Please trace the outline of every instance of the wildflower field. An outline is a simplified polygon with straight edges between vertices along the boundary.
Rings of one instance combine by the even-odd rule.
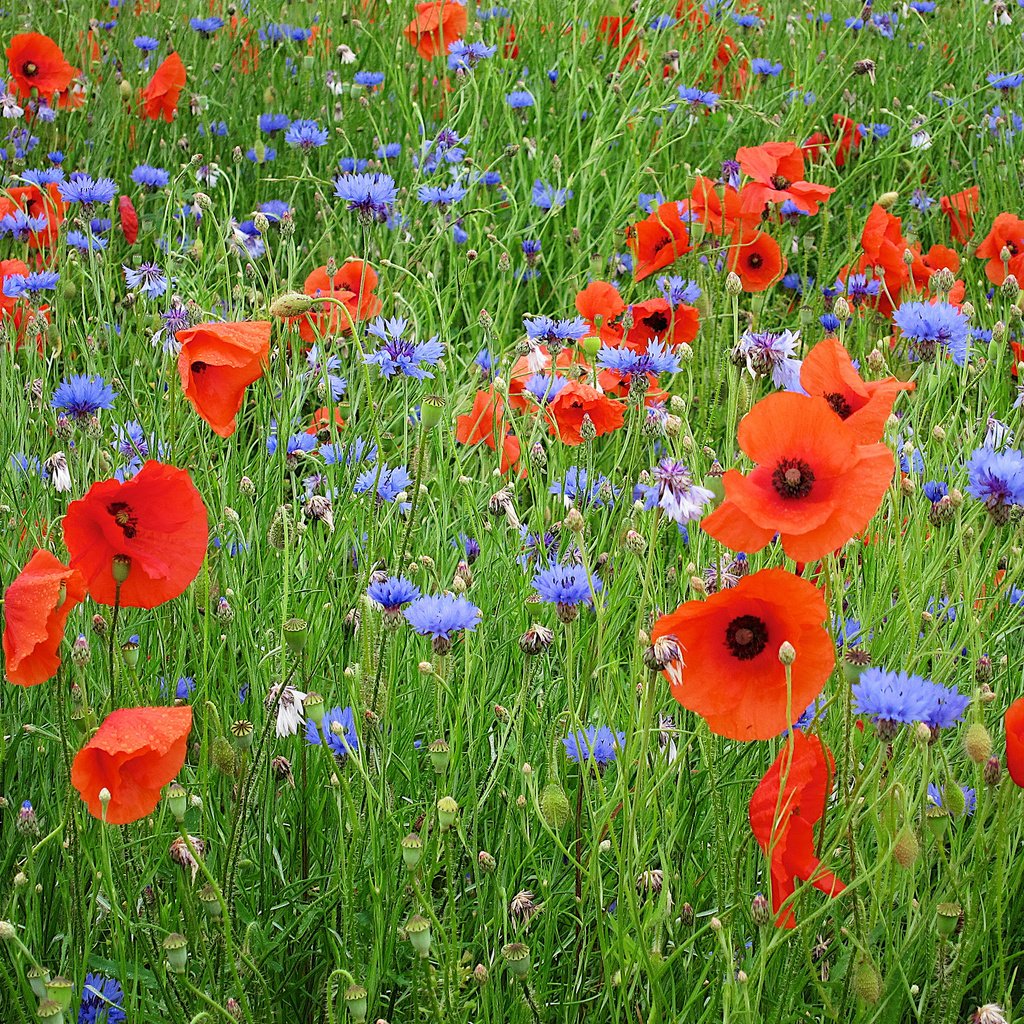
[[[1024,0],[802,3],[779,0],[509,0],[491,8],[449,0],[73,2],[7,6],[0,16],[6,80],[0,103],[0,539],[4,681],[0,683],[0,1021],[26,1023],[448,1024],[1001,1023],[1024,1020],[1024,377]]]

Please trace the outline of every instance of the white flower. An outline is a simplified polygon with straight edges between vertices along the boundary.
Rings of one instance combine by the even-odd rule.
[[[44,464],[46,471],[50,474],[50,478],[54,488],[59,493],[65,493],[71,491],[72,483],[65,454],[61,451],[55,453],[46,460]]]
[[[307,694],[290,686],[286,686],[277,703],[276,734],[279,739],[296,734],[304,723],[303,704]],[[265,702],[268,709],[273,706],[280,689],[280,684],[272,687]]]
[[[17,119],[22,117],[24,113],[24,109],[18,105],[14,95],[10,93],[4,93],[2,99],[2,116],[6,119]]]

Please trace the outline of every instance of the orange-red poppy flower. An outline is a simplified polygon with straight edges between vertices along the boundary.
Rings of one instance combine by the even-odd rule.
[[[537,407],[536,398],[525,393],[525,384],[536,374],[550,375],[552,371],[552,358],[546,347],[542,345],[534,349],[528,354],[519,356],[514,363],[509,374],[509,403],[512,409],[521,412],[531,411]],[[585,355],[580,348],[573,346],[562,348],[558,353],[554,361],[555,371],[565,371],[574,365],[580,366],[585,373],[590,371]]]
[[[310,424],[306,429],[306,434],[318,435],[324,433],[330,434],[331,428],[331,413],[327,407],[321,407],[313,413]],[[335,427],[340,430],[346,425],[339,410],[335,408],[333,417]]]
[[[632,305],[633,325],[624,334],[624,344],[633,351],[645,353],[650,342],[656,338],[668,347],[692,342],[698,333],[700,321],[698,309],[683,302],[674,307],[665,299],[660,297]]]
[[[50,101],[54,95],[67,89],[77,71],[68,63],[61,48],[48,36],[37,33],[25,33],[12,36],[6,51],[13,88],[21,98],[30,98],[35,90],[40,98]]]
[[[150,609],[181,594],[196,577],[204,559],[208,541],[207,511],[188,472],[150,459],[137,474],[122,484],[114,478],[93,484],[84,497],[70,503],[63,525],[64,539],[70,554],[70,565],[83,573],[90,596],[100,603],[114,605],[116,589],[115,558],[121,575],[127,574],[120,587],[120,605]]]
[[[730,236],[737,228],[744,227],[754,228],[760,218],[760,209],[753,212],[745,211],[740,192],[730,185],[719,185],[709,178],[698,175],[687,203],[688,210],[698,217],[706,232],[720,236]]]
[[[332,277],[328,277],[326,266],[318,267],[308,275],[303,286],[304,294],[315,297],[325,296],[337,300],[343,304],[329,303],[319,310],[297,318],[301,336],[307,343],[313,343],[319,337],[351,334],[354,325],[379,313],[384,305],[374,292],[378,282],[378,275],[369,263],[354,258],[339,266]]]
[[[996,216],[987,237],[979,244],[975,254],[978,258],[987,260],[985,274],[989,281],[995,285],[1001,285],[1008,273],[1007,264],[1015,257],[1024,251],[1024,220],[1011,213],[1003,212]],[[1004,264],[1003,258],[1004,249],[1008,258]]]
[[[958,253],[949,247],[934,243],[927,252],[921,252],[919,245],[915,244],[909,248],[914,258],[910,267],[914,285],[916,289],[923,290],[927,288],[932,274],[941,269],[947,269],[956,274],[959,270],[961,261]]]
[[[810,183],[804,180],[804,154],[797,145],[786,142],[769,142],[756,147],[741,147],[737,152],[736,158],[742,172],[752,180],[742,190],[742,205],[745,210],[760,213],[767,204],[780,205],[789,199],[799,210],[813,215],[817,213],[820,205],[834,192],[834,188]]]
[[[118,202],[119,222],[124,237],[128,245],[133,245],[138,238],[139,222],[137,213],[129,195],[120,195]]]
[[[954,240],[962,244],[967,244],[973,233],[974,215],[979,211],[980,191],[979,186],[974,186],[953,195],[940,197],[940,207],[950,221],[951,234]]]
[[[221,437],[230,437],[236,429],[236,418],[241,406],[246,388],[261,376],[268,358],[271,324],[267,321],[204,323],[178,332],[176,337],[181,346],[178,359],[179,374],[184,394],[199,416]]]
[[[814,827],[824,815],[834,776],[834,757],[817,736],[797,731],[785,745],[754,791],[749,804],[749,820],[754,837],[770,862],[772,901],[778,927],[792,928],[797,923],[792,907],[785,905],[795,891],[796,878],[808,882],[828,896],[836,896],[845,889],[845,884],[832,872],[823,868],[816,854],[817,847]]]
[[[1024,696],[1016,700],[1010,705],[1005,714],[1004,723],[1006,738],[1006,758],[1007,768],[1012,780],[1017,786],[1024,787]]]
[[[103,722],[95,734],[77,754],[72,766],[71,780],[92,815],[114,825],[132,823],[152,813],[159,803],[162,788],[174,779],[184,763],[192,720],[192,707],[186,704],[181,706],[126,708],[113,711]],[[110,794],[105,813],[99,796],[103,789]]]
[[[914,391],[915,384],[890,377],[880,381],[863,381],[844,346],[836,338],[826,338],[813,347],[803,361],[800,372],[800,383],[807,394],[823,398],[837,415],[856,433],[859,443],[870,444],[881,440],[886,422],[900,391]]]
[[[733,550],[759,551],[779,533],[785,554],[799,562],[810,562],[826,556],[864,529],[879,507],[894,474],[894,454],[883,444],[860,444],[858,431],[836,417],[826,399],[781,391],[759,401],[741,421],[738,430],[738,445],[758,466],[746,475],[731,469],[724,474],[725,501],[701,523],[706,532]]]
[[[642,280],[659,270],[669,266],[682,255],[690,250],[689,226],[682,218],[682,204],[675,202],[661,203],[647,218],[631,226],[627,231],[627,243],[634,257],[634,276],[637,281]]]
[[[431,0],[416,4],[416,15],[404,30],[405,37],[423,59],[430,60],[441,54],[445,54],[450,44],[461,39],[466,30],[468,22],[466,6],[454,0]]]
[[[777,736],[791,725],[821,692],[835,662],[835,647],[823,624],[829,615],[822,593],[811,583],[776,567],[743,577],[736,587],[720,591],[706,599],[686,601],[673,612],[657,619],[652,632],[652,642],[668,636],[678,643],[680,657],[670,661],[664,671],[675,699],[684,707],[703,717],[714,733],[742,741],[761,740]],[[787,684],[785,668],[779,658],[779,647],[786,641],[797,651],[791,670],[791,692]]]
[[[551,432],[567,445],[574,446],[584,443],[581,431],[585,417],[589,417],[595,431],[595,436],[601,436],[620,428],[624,422],[624,404],[579,381],[569,381],[545,408]]]
[[[60,226],[63,222],[66,205],[60,195],[56,184],[50,183],[43,191],[35,186],[13,186],[5,189],[0,197],[0,218],[18,210],[31,217],[44,219],[45,223],[39,229],[29,233],[28,242],[30,248],[41,248],[51,245],[57,238]]]
[[[861,137],[857,122],[840,114],[834,114],[832,120],[840,130],[839,138],[831,138],[822,132],[817,132],[810,136],[802,148],[804,156],[812,162],[822,159],[826,152],[830,152],[836,167],[841,169],[860,143]]]
[[[176,52],[172,52],[158,67],[142,94],[143,102],[141,116],[145,119],[157,120],[161,118],[168,123],[173,120],[181,92],[185,85],[187,77],[185,67],[180,57]]]
[[[517,466],[521,453],[521,442],[509,430],[505,415],[505,404],[501,394],[493,387],[477,392],[470,413],[458,416],[456,420],[456,442],[470,445],[482,443],[493,450],[497,451],[499,440],[501,445],[501,472],[505,473]]]
[[[781,278],[785,271],[786,261],[777,242],[766,232],[737,233],[733,237],[733,243],[728,250],[727,263],[728,269],[739,276],[744,291],[751,292],[765,291]]]
[[[626,305],[619,292],[611,283],[603,281],[594,281],[577,293],[575,304],[577,311],[590,324],[590,333],[601,338],[604,344],[616,346],[621,342],[623,330],[621,326],[615,322],[626,310]]]
[[[23,686],[32,686],[46,681],[56,673],[61,663],[58,651],[69,614],[85,595],[85,582],[80,572],[65,566],[47,550],[35,550],[24,567],[5,591],[3,647],[6,677],[10,682]]]

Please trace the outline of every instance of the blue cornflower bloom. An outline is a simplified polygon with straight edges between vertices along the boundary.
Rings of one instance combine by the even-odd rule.
[[[563,345],[580,340],[589,334],[590,326],[581,315],[571,319],[555,319],[545,316],[534,317],[524,317],[523,322],[525,332],[528,338],[537,343],[546,345],[553,342]]]
[[[124,997],[122,987],[116,979],[97,974],[87,973],[78,1012],[78,1024],[120,1024],[126,1020],[126,1014],[122,1007]]]
[[[291,120],[288,115],[281,113],[264,113],[259,116],[258,121],[258,126],[260,131],[266,134],[272,134],[286,130],[290,126]]]
[[[625,347],[614,348],[604,347],[598,352],[597,363],[601,368],[612,371],[625,380],[636,374],[649,374],[657,376],[663,373],[677,373],[681,366],[677,355],[655,338],[649,344],[646,353],[636,353]]]
[[[593,595],[602,591],[603,583],[597,576],[590,577],[583,566],[575,563],[563,564],[557,562],[538,571],[533,578],[532,584],[541,600],[555,604],[559,619],[566,623],[573,621],[578,615],[578,605],[582,604],[593,605]]]
[[[817,699],[807,707],[803,713],[792,726],[793,730],[801,731],[810,727],[816,720],[821,721],[825,717],[826,711],[825,707],[819,705]],[[787,736],[790,730],[784,730],[783,736]]]
[[[84,375],[75,375],[63,380],[52,396],[51,405],[54,409],[58,409],[77,419],[83,419],[93,415],[101,410],[112,408],[117,395],[104,381],[102,377],[91,377]]]
[[[450,70],[459,71],[470,70],[483,60],[490,58],[497,52],[497,46],[489,46],[481,42],[467,42],[460,40],[448,44],[448,66]]]
[[[926,498],[933,504],[939,501],[949,493],[949,489],[946,483],[939,481],[926,481],[922,486],[922,491]]]
[[[106,204],[112,201],[118,190],[116,183],[111,178],[102,178],[95,180],[89,175],[76,172],[67,180],[58,184],[58,191],[64,201],[70,204],[80,204],[87,206],[94,204]]]
[[[326,378],[329,387],[334,401],[338,401],[345,393],[347,389],[347,379],[332,372],[340,367],[340,358],[332,355],[323,360],[319,347],[315,343],[307,354],[306,359],[308,370],[303,373],[302,379],[321,382]]]
[[[678,90],[678,96],[685,104],[692,108],[703,108],[711,112],[716,108],[720,98],[718,93],[702,90],[698,88],[679,85]]]
[[[325,465],[340,464],[350,466],[363,462],[376,462],[378,457],[378,450],[374,442],[369,442],[361,436],[357,436],[345,444],[328,443],[320,446],[319,451]]]
[[[402,144],[398,142],[392,142],[380,145],[376,150],[375,154],[378,158],[387,160],[397,158],[402,153]]]
[[[33,296],[41,292],[55,290],[59,281],[59,273],[55,271],[44,271],[40,272],[31,272],[27,275],[13,274],[5,278],[3,282],[3,294],[9,298],[17,298],[27,294]]]
[[[567,379],[558,375],[534,374],[524,384],[524,390],[534,398],[539,405],[545,405],[551,402],[568,383]]]
[[[652,471],[657,506],[663,509],[666,515],[680,526],[701,518],[708,503],[715,499],[714,493],[708,489],[694,483],[688,467],[680,461],[669,458],[662,458]]]
[[[115,427],[115,439],[112,447],[124,457],[130,459],[147,457],[150,450],[150,445],[142,425],[136,421],[128,421],[122,426]]]
[[[26,241],[31,234],[44,230],[47,226],[47,218],[43,215],[38,216],[28,215],[19,209],[0,217],[0,237],[5,237],[9,235],[18,241]]]
[[[987,75],[987,81],[993,88],[1007,93],[1020,87],[1024,82],[1024,74],[1020,73],[1002,74],[1004,73],[991,73]]]
[[[556,557],[558,546],[558,539],[553,532],[536,533],[529,531],[525,525],[521,525],[520,532],[523,544],[523,552],[517,559],[517,563],[526,570],[531,562],[542,563]]]
[[[498,367],[498,362],[490,351],[486,348],[481,348],[474,358],[474,363],[479,369],[481,377],[485,378],[489,378],[494,375]]]
[[[751,70],[755,75],[759,75],[767,77],[776,77],[782,72],[782,62],[774,63],[770,59],[760,58],[754,58],[751,62]]]
[[[941,790],[934,783],[929,783],[927,790],[928,802],[937,807],[945,809],[944,797],[945,787]],[[964,816],[971,816],[976,810],[976,791],[969,787],[960,787],[964,798]]]
[[[927,195],[923,189],[917,188],[912,194],[909,204],[920,212],[927,212],[936,201],[935,199]]]
[[[459,533],[456,539],[451,540],[452,547],[461,548],[466,558],[467,562],[471,565],[476,561],[480,554],[481,549],[479,543],[472,537],[464,533]]]
[[[381,606],[385,613],[396,613],[405,605],[421,597],[421,592],[418,586],[403,576],[389,576],[382,580],[375,580],[371,582],[367,590],[367,595],[374,601]]]
[[[420,380],[434,377],[419,364],[435,365],[444,354],[444,346],[435,336],[424,342],[418,342],[403,337],[408,324],[403,318],[385,319],[378,316],[367,328],[367,333],[380,339],[383,343],[379,349],[364,356],[365,363],[377,366],[381,375],[389,379],[397,374]]]
[[[1006,594],[1007,599],[1012,606],[1019,607],[1024,607],[1024,589],[1016,587],[1011,587]]]
[[[342,761],[349,756],[353,756],[358,752],[359,744],[356,732],[353,709],[349,707],[335,707],[326,712],[319,726],[309,717],[306,721],[306,739],[308,744],[315,745],[326,744],[337,760]]]
[[[920,719],[936,733],[943,728],[949,728],[961,720],[970,703],[970,696],[961,694],[955,685],[947,687],[927,680],[923,693],[924,699],[924,708]]]
[[[266,146],[262,146],[258,152],[254,146],[247,149],[245,154],[246,158],[252,163],[262,165],[270,162],[276,159],[277,151],[274,147]]]
[[[353,489],[354,494],[359,495],[372,491],[376,484],[376,498],[383,503],[392,503],[413,484],[413,480],[406,467],[402,466],[391,468],[385,463],[378,466],[374,465],[358,476]],[[402,502],[399,509],[405,513],[411,506],[411,502]]]
[[[293,147],[306,151],[327,145],[329,137],[329,129],[321,128],[315,120],[302,119],[292,122],[289,126],[284,137],[287,144]]]
[[[177,700],[186,700],[194,692],[196,685],[194,678],[187,676],[178,677],[175,687],[174,698]],[[167,692],[167,682],[164,678],[160,678],[160,693],[165,696]]]
[[[143,263],[135,268],[123,266],[126,283],[132,289],[137,289],[145,294],[150,298],[156,298],[164,294],[168,287],[168,280],[159,266],[153,263]]]
[[[314,451],[318,446],[317,436],[303,432],[290,436],[286,443],[286,460],[291,461],[298,459],[300,455],[307,454]],[[279,446],[279,441],[276,434],[271,434],[267,440],[266,447],[269,455],[275,454]]]
[[[91,232],[95,234],[104,234],[110,231],[112,224],[111,218],[91,218],[89,226]]]
[[[98,252],[107,248],[108,239],[74,230],[70,230],[65,237],[69,246],[81,252]],[[0,222],[0,234],[2,234],[3,221],[8,218],[4,217]],[[45,218],[40,218],[44,221],[45,226]]]
[[[573,191],[566,189],[555,188],[537,179],[533,184],[531,197],[533,205],[538,208],[550,211],[564,207],[567,201],[573,197]]]
[[[701,297],[702,290],[696,281],[689,279],[685,279],[677,275],[659,277],[656,282],[664,297],[673,307],[683,304],[691,305]]]
[[[601,769],[610,762],[616,759],[617,752],[624,748],[625,732],[613,733],[608,726],[589,726],[584,729],[572,733],[563,739],[568,760],[577,763],[592,761]]]
[[[799,344],[799,332],[787,330],[780,333],[764,331],[756,332],[747,330],[741,337],[737,351],[739,356],[743,357],[751,374],[770,375],[776,387],[799,391],[799,377],[802,361],[795,357]]]
[[[853,685],[854,709],[857,713],[867,715],[875,720],[882,738],[891,739],[895,734],[899,724],[908,724],[924,720],[935,709],[935,698],[931,691],[932,683],[920,676],[873,667],[864,671]]]
[[[562,496],[567,507],[574,504],[581,508],[593,508],[598,509],[612,504],[619,493],[619,489],[613,487],[606,476],[599,474],[596,480],[591,483],[586,469],[570,467],[562,481],[557,481],[550,486],[549,494]]]
[[[191,18],[189,23],[191,28],[198,33],[202,35],[210,36],[218,30],[224,25],[224,21],[220,17],[212,16],[213,17],[199,18],[195,17]]]
[[[24,180],[42,189],[49,184],[58,184],[65,179],[64,171],[58,167],[50,167],[52,168],[34,169],[28,169],[23,172],[22,176]]]
[[[851,305],[858,307],[879,294],[880,288],[880,282],[873,278],[868,278],[863,274],[850,274],[846,283],[847,295]]]
[[[444,209],[465,197],[468,190],[456,181],[448,185],[440,186],[420,186],[417,194],[420,201],[426,204],[433,205],[440,209]]]
[[[948,350],[956,365],[961,366],[967,362],[970,343],[970,326],[965,314],[951,304],[944,302],[931,303],[909,302],[901,305],[893,315],[893,320],[901,329],[910,342],[911,353],[914,357],[927,361],[935,358],[936,345],[942,345]]]
[[[169,184],[169,173],[163,169],[144,164],[135,167],[131,173],[131,181],[153,192]]]
[[[860,619],[836,616],[833,620],[833,631],[835,643],[838,648],[849,647],[859,647],[866,641],[872,639],[872,632],[863,629]]]
[[[465,631],[474,631],[481,620],[481,610],[464,597],[447,594],[423,596],[413,601],[402,613],[415,632],[422,636],[431,636],[435,653],[439,655],[447,654],[451,648],[453,635]]]
[[[973,452],[967,464],[969,480],[968,493],[977,500],[983,502],[995,522],[1007,523],[1012,506],[1024,504],[1024,455],[1017,448],[999,452],[983,447]]]
[[[358,71],[353,77],[353,82],[358,85],[371,88],[381,86],[386,78],[384,72],[362,71]]]
[[[745,28],[759,28],[763,24],[761,20],[757,15],[751,14],[743,14],[736,12],[731,12],[731,17],[733,21],[738,27]]]
[[[347,209],[357,212],[363,219],[382,223],[387,220],[391,207],[397,196],[397,189],[393,177],[383,174],[344,174],[337,179],[334,195],[348,203]]]
[[[133,44],[136,48],[145,53],[151,52],[157,50],[160,45],[159,40],[153,37],[145,36],[138,36],[133,39]]]
[[[523,109],[533,107],[535,103],[532,93],[526,90],[518,90],[506,95],[506,101],[509,107],[513,109]]]

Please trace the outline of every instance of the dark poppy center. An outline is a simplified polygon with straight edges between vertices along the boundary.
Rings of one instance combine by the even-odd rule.
[[[771,183],[775,189],[781,191],[789,188],[791,181],[780,175],[774,175],[771,179]]]
[[[202,361],[196,361],[191,364],[191,370],[193,374],[202,374],[208,368],[208,364]]]
[[[801,460],[795,459],[784,459],[779,462],[772,475],[772,484],[777,493],[782,497],[788,499],[797,499],[806,497],[811,491],[815,478],[814,474],[810,466]]]
[[[750,660],[758,656],[765,648],[768,642],[768,627],[761,618],[753,615],[743,615],[732,620],[726,628],[725,643],[732,655],[741,660]]]
[[[747,262],[750,267],[757,269],[761,267],[763,263],[763,258],[758,252],[750,255]]]
[[[130,506],[124,502],[113,502],[107,506],[107,511],[113,518],[116,524],[122,529],[124,536],[128,539],[134,538],[137,531],[137,520]]]
[[[652,330],[659,333],[667,329],[669,325],[669,321],[663,312],[657,312],[643,318],[643,322]]]
[[[852,414],[853,410],[843,394],[836,392],[824,395],[830,407],[844,420]]]
[[[1007,241],[1004,246],[1010,251],[1011,255],[1017,255],[1019,250],[1017,244],[1012,241]]]
[[[26,61],[22,66],[22,72],[27,78],[35,77],[39,72],[39,67],[34,61]]]

